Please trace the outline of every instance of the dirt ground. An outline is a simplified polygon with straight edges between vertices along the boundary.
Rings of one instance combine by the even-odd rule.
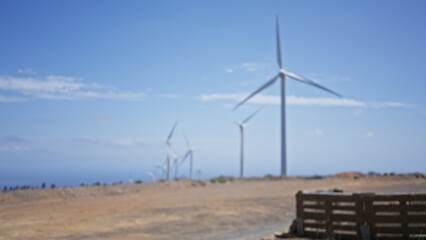
[[[59,239],[63,240],[80,239],[223,239],[259,239],[274,232],[288,228],[295,215],[295,195],[298,190],[312,190],[338,188],[348,192],[426,192],[426,178],[413,176],[354,176],[349,174],[319,179],[290,178],[275,180],[244,180],[220,183],[182,181],[169,183],[135,184],[126,185],[67,188],[48,190],[25,190],[0,193],[0,239]]]

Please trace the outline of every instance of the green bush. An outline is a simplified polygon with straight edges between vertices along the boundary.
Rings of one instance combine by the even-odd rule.
[[[218,176],[220,177],[213,178],[209,181],[212,183],[218,183],[223,184],[229,181],[234,181],[236,180],[232,177]]]

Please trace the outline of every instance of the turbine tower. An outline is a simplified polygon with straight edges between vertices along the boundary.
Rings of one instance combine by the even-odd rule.
[[[191,146],[186,135],[187,134],[184,134],[185,140],[188,150],[185,154],[182,159],[181,164],[183,164],[186,159],[187,158],[189,157],[190,164],[189,167],[189,179],[192,180],[193,172],[193,154],[194,150]]]
[[[243,178],[244,176],[244,129],[247,125],[247,122],[257,114],[262,108],[260,108],[254,112],[244,120],[242,122],[232,121],[239,127],[240,131],[240,178]]]
[[[287,155],[286,146],[286,115],[285,111],[286,101],[285,94],[286,88],[285,83],[287,78],[289,78],[326,91],[336,96],[341,97],[341,95],[333,91],[318,84],[313,81],[295,73],[287,71],[283,68],[283,64],[281,54],[280,38],[279,29],[279,20],[277,15],[276,20],[276,40],[277,62],[279,67],[279,71],[276,75],[247,97],[235,106],[233,109],[234,110],[246,102],[254,96],[274,83],[280,78],[281,80],[281,176],[287,176],[287,162],[286,153]]]
[[[178,121],[176,121],[171,130],[165,142],[166,146],[167,154],[167,180],[170,181],[171,177],[171,161],[174,159],[175,155],[172,149],[172,144],[171,139],[178,123]]]

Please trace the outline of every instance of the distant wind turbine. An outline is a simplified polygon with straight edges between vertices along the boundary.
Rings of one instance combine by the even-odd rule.
[[[263,108],[260,108],[254,112],[244,120],[242,122],[232,121],[233,122],[239,127],[240,131],[240,178],[243,178],[244,176],[244,129],[247,125],[247,122],[257,114]]]
[[[155,182],[156,181],[156,177],[155,172],[147,172],[147,175],[150,176],[151,180],[151,182]]]
[[[189,162],[190,160],[189,167],[189,179],[193,180],[192,179],[193,173],[193,154],[194,150],[191,146],[187,137],[186,134],[184,134],[185,140],[188,150],[185,154],[182,159],[181,164],[189,157]]]
[[[167,154],[167,180],[170,181],[171,177],[171,162],[175,157],[175,155],[172,149],[172,144],[171,139],[178,123],[178,121],[176,121],[171,130],[165,142],[166,146]]]
[[[166,163],[162,165],[158,165],[154,166],[156,167],[156,169],[160,170],[160,172],[166,179],[167,175],[167,169],[166,165],[167,165]],[[167,163],[167,158],[166,161]]]
[[[246,102],[258,93],[272,85],[279,77],[281,80],[281,176],[287,176],[286,153],[287,155],[286,146],[286,131],[285,108],[286,104],[285,91],[285,80],[288,78],[301,82],[328,92],[336,96],[341,97],[341,95],[333,91],[318,84],[313,81],[293,72],[286,71],[283,67],[281,53],[280,41],[279,26],[279,20],[277,15],[276,20],[276,43],[277,59],[278,65],[280,69],[276,76],[275,76],[264,84],[259,88],[235,106],[233,109],[234,110]]]

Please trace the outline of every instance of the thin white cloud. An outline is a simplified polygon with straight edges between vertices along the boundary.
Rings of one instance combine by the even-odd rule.
[[[363,107],[367,104],[356,100],[351,99],[331,98],[302,97],[294,96],[287,96],[286,99],[287,104],[291,105],[302,106],[332,106],[359,107]],[[235,94],[202,94],[199,99],[203,101],[228,100],[236,102],[242,101],[249,94],[241,93]],[[271,105],[279,105],[281,101],[280,96],[260,94],[258,94],[247,102],[254,104]]]
[[[83,88],[83,84],[78,82],[75,78],[70,77],[58,76],[48,76],[42,79],[40,79],[29,77],[18,77],[2,76],[0,79],[0,89],[5,90],[20,91],[28,94],[40,92],[53,93],[65,93],[74,91],[79,90]]]
[[[399,102],[378,102],[370,103],[357,100],[353,99],[343,98],[321,97],[310,97],[290,96],[286,96],[286,102],[288,105],[299,106],[308,106],[331,107],[355,107],[362,108],[366,107],[381,108],[389,107],[398,108],[412,107],[411,105]],[[240,102],[250,94],[246,93],[231,93],[227,94],[217,93],[211,94],[203,94],[199,96],[199,100],[206,102],[209,101],[225,101]],[[280,105],[281,100],[280,96],[276,95],[258,94],[249,100],[248,103],[254,104],[271,105]]]
[[[110,139],[103,142],[103,144],[110,146],[121,147],[135,147],[139,145],[140,144],[137,140],[130,138],[118,138],[116,139]]]
[[[286,100],[290,105],[309,106],[335,107],[365,107],[366,105],[365,103],[357,100],[352,99],[338,98],[315,97],[306,97],[288,96]]]
[[[107,116],[92,116],[88,118],[88,121],[91,123],[95,125],[99,125],[101,126],[109,124],[111,122],[111,118]]]
[[[144,143],[140,140],[128,137],[122,137],[120,138],[101,138],[97,139],[89,138],[83,138],[73,139],[72,141],[73,145],[80,147],[84,146],[85,147],[91,146],[100,147],[112,147],[125,148],[129,148],[140,147],[144,145]]]
[[[353,115],[356,117],[360,117],[362,115],[363,111],[363,109],[359,108],[360,109],[356,109],[353,111]]]
[[[226,67],[224,71],[227,73],[233,73],[234,72],[234,68],[230,67],[227,67],[227,69]]]
[[[24,143],[29,141],[28,139],[17,135],[10,135],[6,136],[2,138],[0,138],[0,141],[4,143],[10,144],[10,143],[14,144],[15,143]]]
[[[27,69],[19,69],[17,72],[20,74],[32,75],[36,75],[36,73],[33,69],[29,68],[25,68]]]
[[[363,138],[368,139],[374,138],[375,137],[375,133],[372,131],[368,132],[363,135]]]
[[[318,137],[323,135],[323,131],[321,129],[317,128],[316,129],[310,130],[305,131],[304,134],[306,136],[314,137]]]
[[[348,82],[352,80],[348,77],[335,74],[323,73],[312,73],[307,76],[313,80],[320,82]]]
[[[31,150],[30,148],[18,146],[0,146],[0,153],[5,153],[10,152],[8,153],[15,152],[13,153],[20,152],[26,152]]]
[[[167,94],[159,94],[158,96],[162,98],[175,99],[179,99],[184,97],[182,95],[174,94],[169,94],[165,93]]]
[[[17,102],[21,102],[25,101],[25,99],[21,97],[7,96],[0,95],[0,102],[8,103]]]
[[[258,62],[246,62],[241,64],[228,67],[227,67],[223,70],[227,73],[233,73],[237,71],[242,70],[249,72],[254,72],[263,70],[268,69],[271,67],[271,64]]]
[[[409,104],[398,102],[374,102],[376,103],[371,103],[371,106],[375,108],[385,108],[394,107],[409,108],[413,108],[414,106]]]
[[[11,97],[7,97],[0,95],[0,102],[15,102],[22,101],[25,99],[32,98],[50,100],[68,100],[91,99],[133,100],[136,101],[142,100],[146,97],[146,93],[142,92],[138,92],[120,91],[108,86],[104,86],[96,83],[87,83],[82,81],[81,79],[67,76],[57,76],[51,75],[44,77],[27,77],[5,76],[0,76],[0,91],[15,95]]]

